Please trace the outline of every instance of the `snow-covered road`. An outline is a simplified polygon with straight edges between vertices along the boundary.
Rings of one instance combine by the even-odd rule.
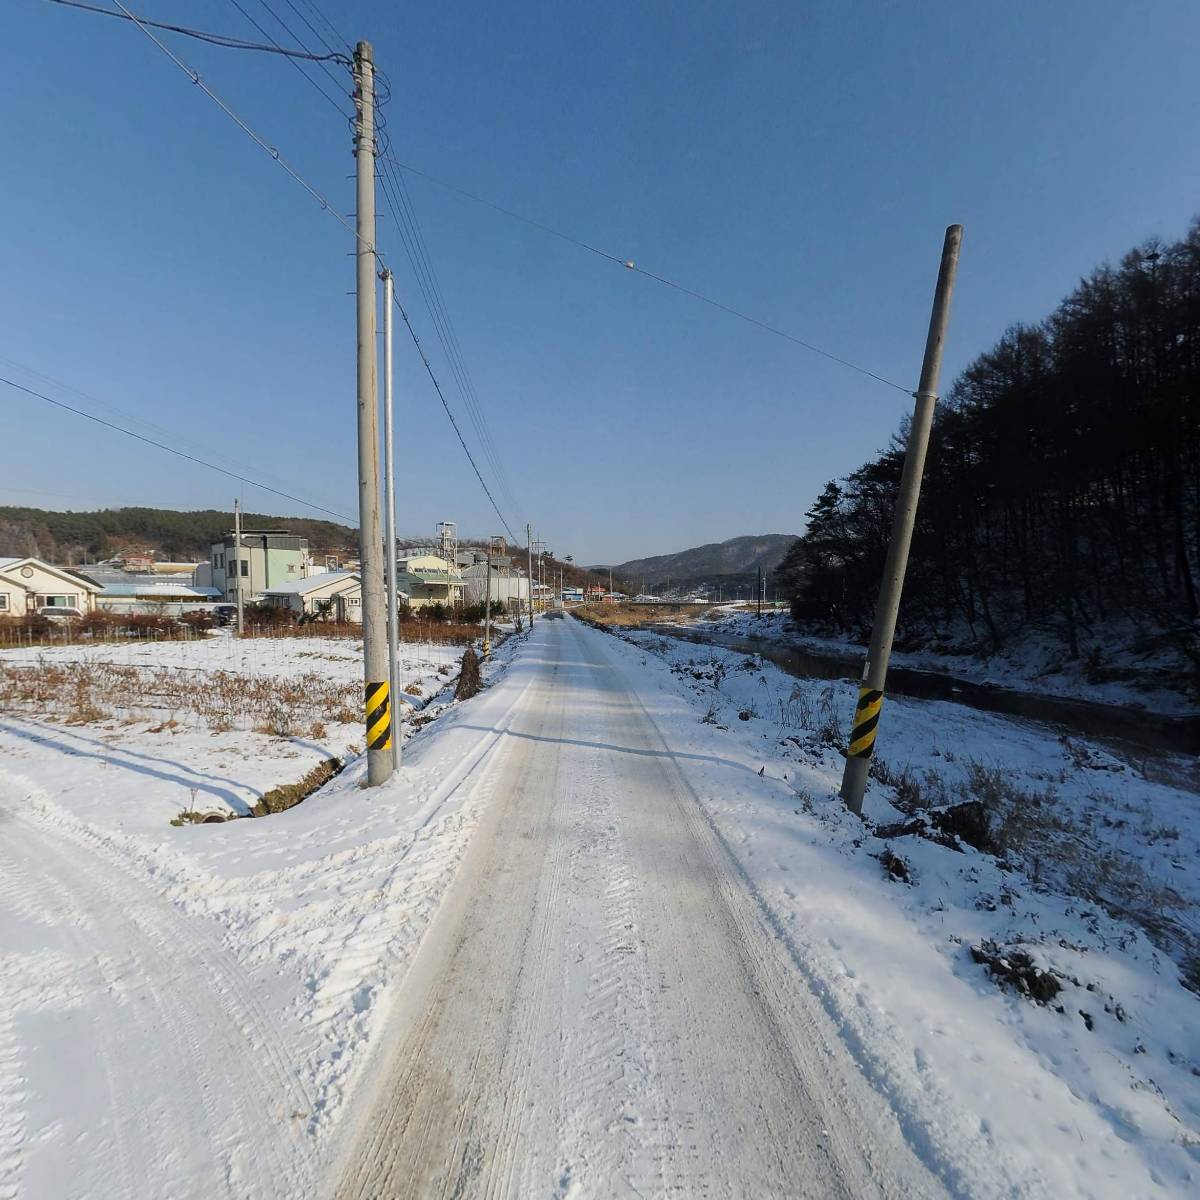
[[[459,873],[410,970],[393,1016],[394,1054],[359,1111],[360,1138],[348,1142],[339,1189],[343,1197],[647,1195],[762,1196],[938,1196],[944,1189],[909,1150],[892,1110],[866,1081],[822,1006],[803,982],[701,805],[695,788],[740,790],[754,773],[740,761],[672,748],[625,671],[629,663],[607,636],[566,620],[542,621],[522,656],[523,681],[478,784],[492,795]]]

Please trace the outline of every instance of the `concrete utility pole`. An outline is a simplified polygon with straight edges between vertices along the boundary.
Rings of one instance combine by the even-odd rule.
[[[487,658],[490,654],[491,632],[491,592],[492,552],[495,538],[491,537],[488,544],[485,582],[486,583],[485,618],[485,635],[483,643],[483,657]]]
[[[904,580],[933,416],[962,236],[962,225],[951,225],[946,231],[912,423],[909,434],[889,544],[876,607],[872,634],[862,676],[841,787],[841,797],[852,812],[860,815],[884,696],[886,678]]]
[[[371,44],[358,42],[353,59],[357,87],[355,145],[357,172],[356,220],[357,306],[357,419],[359,474],[361,608],[363,627],[366,741],[368,762],[367,786],[383,784],[393,772],[391,712],[385,620],[384,576],[381,551],[377,360],[374,86],[373,54]]]
[[[763,575],[761,565],[757,569],[757,614],[760,618],[762,614],[763,596]]]
[[[529,623],[531,631],[534,623],[533,582],[533,544],[531,534],[531,526],[527,522],[527,542],[528,564],[529,586]]]
[[[242,542],[241,533],[241,518],[240,501],[235,498],[234,503],[235,544],[234,572],[234,581],[236,600],[236,630],[239,637],[243,636],[244,628],[244,600],[241,582],[240,566]]]
[[[392,326],[393,278],[390,270],[385,268],[381,274],[384,284],[384,452],[385,537],[386,553],[385,563],[386,583],[389,711],[397,694],[398,618],[398,599],[395,538],[396,533],[393,429],[393,330]],[[395,732],[393,720],[392,755],[394,768],[400,766],[401,742]]]

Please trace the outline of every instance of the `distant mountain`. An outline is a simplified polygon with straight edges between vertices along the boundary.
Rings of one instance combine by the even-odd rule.
[[[686,588],[724,581],[741,582],[754,575],[760,566],[767,577],[778,566],[798,536],[793,534],[766,534],[735,537],[720,543],[712,543],[674,553],[632,560],[612,566],[613,576],[640,587],[643,577],[648,588],[663,588],[669,580],[672,587]]]

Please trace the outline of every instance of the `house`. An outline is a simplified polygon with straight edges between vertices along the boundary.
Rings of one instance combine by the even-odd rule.
[[[326,572],[297,579],[264,589],[263,598],[266,604],[274,608],[286,609],[298,615],[319,616],[327,614],[333,621],[358,623],[362,621],[361,580],[358,574],[347,572]]]
[[[504,558],[502,566],[494,559],[491,574],[491,601],[493,606],[505,609],[527,604],[529,595],[528,579],[523,575],[512,573],[507,565],[508,560]],[[462,571],[465,601],[468,605],[485,604],[487,597],[488,568],[486,561],[469,567]]]
[[[409,606],[415,610],[437,603],[447,606],[462,604],[465,587],[461,571],[446,559],[433,553],[414,552],[397,559],[397,589],[407,594]]]
[[[132,581],[107,583],[96,597],[96,607],[107,612],[129,614],[151,614],[175,617],[204,610],[221,601],[221,594],[216,588],[197,588],[182,582],[177,583],[154,578],[137,577]]]
[[[311,574],[311,560],[307,538],[282,530],[242,530],[240,549],[235,543],[235,534],[231,530],[222,540],[211,545],[209,562],[193,575],[193,585],[215,587],[225,602],[235,603],[240,585],[243,601],[255,600],[272,588],[307,577]]]
[[[24,616],[43,608],[75,609],[82,614],[93,611],[95,597],[103,589],[93,581],[64,568],[59,568],[33,557],[0,557],[0,615]]]

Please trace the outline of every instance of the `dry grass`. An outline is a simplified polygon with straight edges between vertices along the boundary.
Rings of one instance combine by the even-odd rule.
[[[897,790],[899,807],[907,813],[964,801],[978,801],[987,813],[992,836],[1002,852],[1027,875],[1034,885],[1086,900],[1113,916],[1139,926],[1155,944],[1175,956],[1200,991],[1200,929],[1193,900],[1148,874],[1143,857],[1146,848],[1178,840],[1179,831],[1160,822],[1149,805],[1095,791],[1083,807],[1064,802],[1052,784],[1025,788],[1002,765],[966,760],[966,779],[952,783],[931,768],[919,778],[906,769],[898,773],[876,758],[872,763],[872,776]]]
[[[319,763],[294,784],[281,785],[265,793],[260,801],[251,810],[251,815],[257,817],[282,812],[298,804],[343,770],[343,763],[334,757]]]
[[[582,606],[571,610],[574,614],[594,624],[627,628],[634,628],[661,621],[695,618],[708,611],[710,606],[694,604],[657,604],[651,605],[602,603]]]
[[[76,724],[93,723],[118,717],[156,722],[154,731],[164,732],[179,725],[181,717],[216,732],[247,728],[278,737],[300,736],[324,722],[341,724],[357,722],[361,685],[356,682],[339,682],[314,672],[286,679],[180,669],[97,663],[55,663],[42,660],[32,664],[0,664],[0,711],[30,716],[55,718]]]
[[[286,638],[290,639],[327,638],[361,641],[363,636],[362,625],[357,623],[313,623],[303,624],[285,623],[265,625],[247,625],[241,637],[246,638]],[[398,625],[399,640],[401,644],[442,644],[467,645],[483,636],[481,627],[475,624],[441,623],[412,619]]]

